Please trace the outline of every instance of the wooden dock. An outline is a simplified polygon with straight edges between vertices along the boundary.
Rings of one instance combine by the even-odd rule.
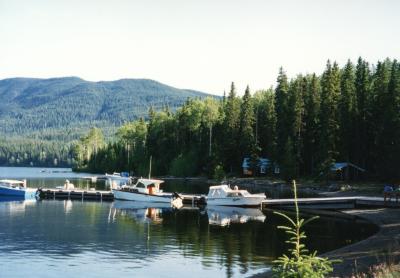
[[[400,208],[400,202],[396,202],[396,199],[394,198],[385,202],[383,197],[372,197],[359,196],[355,197],[337,197],[315,198],[298,198],[298,206],[302,208],[319,209],[333,210],[342,209],[367,208],[380,208],[391,207]],[[267,199],[261,203],[262,209],[273,208],[289,208],[294,207],[294,199]]]
[[[89,190],[76,189],[72,190],[58,189],[50,188],[41,189],[40,197],[44,199],[59,199],[84,200],[109,201],[114,201],[114,196],[111,191]],[[184,194],[180,194],[183,204],[193,205],[191,206],[205,205],[205,200],[203,196],[199,195]]]
[[[198,206],[202,206],[206,205],[206,199],[205,197],[201,195],[185,194],[178,194],[180,195],[182,199],[182,203],[187,205]]]
[[[395,197],[385,202],[383,197],[370,197],[358,196],[356,197],[336,197],[314,198],[299,198],[298,203],[299,207],[312,209],[335,210],[343,209],[366,208],[382,208],[389,207],[400,208],[400,201],[397,203]],[[63,199],[80,200],[109,201],[113,201],[114,197],[112,191],[90,190],[85,190],[81,189],[69,190],[49,188],[41,189],[40,197],[44,199]],[[261,207],[262,209],[283,208],[290,208],[294,207],[294,199],[268,199],[262,202]],[[198,206],[206,205],[204,196],[200,195],[186,194],[180,194],[183,203],[187,205]]]
[[[75,190],[53,189],[48,189],[44,188],[46,189],[41,189],[40,197],[44,199],[59,199],[84,200],[109,201],[113,201],[114,199],[113,193],[110,191],[99,191],[101,190],[90,191],[77,189]]]

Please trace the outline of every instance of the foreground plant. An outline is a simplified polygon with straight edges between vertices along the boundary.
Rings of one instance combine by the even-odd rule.
[[[315,216],[307,220],[300,219],[297,197],[297,191],[296,182],[293,181],[294,196],[295,202],[295,220],[283,213],[273,212],[285,218],[289,222],[289,226],[278,226],[278,228],[284,230],[289,236],[289,240],[285,241],[293,247],[289,250],[291,255],[283,255],[274,261],[275,265],[273,268],[274,277],[289,277],[314,278],[324,277],[333,271],[332,263],[338,262],[327,258],[318,257],[316,251],[311,254],[302,242],[306,237],[305,232],[301,230],[308,223],[318,218],[318,216]]]

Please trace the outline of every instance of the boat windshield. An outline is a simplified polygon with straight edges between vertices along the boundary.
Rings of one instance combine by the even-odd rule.
[[[209,195],[214,197],[223,195],[221,194],[221,190],[216,189],[212,189],[214,190],[211,190]]]
[[[23,183],[13,182],[0,182],[0,185],[5,187],[14,188],[23,188],[24,186],[24,184]]]
[[[240,192],[236,191],[231,192],[227,193],[227,197],[241,197],[243,196],[242,192],[238,191]]]
[[[146,188],[146,187],[143,183],[139,182],[138,182],[136,186],[138,188]]]

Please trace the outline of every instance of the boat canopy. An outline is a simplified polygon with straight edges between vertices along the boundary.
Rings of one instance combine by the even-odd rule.
[[[164,182],[163,180],[149,179],[139,179],[137,184],[141,183],[146,187],[153,184],[160,184]]]
[[[209,197],[219,198],[224,197],[243,197],[251,195],[246,190],[232,189],[227,185],[218,185],[216,186],[210,186],[208,196]]]
[[[6,179],[2,179],[4,180],[0,180],[0,183],[7,184],[13,184],[24,185],[25,183],[24,181],[16,180]]]

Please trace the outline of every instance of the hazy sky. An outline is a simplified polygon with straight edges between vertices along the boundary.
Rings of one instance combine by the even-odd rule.
[[[349,57],[355,61],[359,55],[373,63],[386,57],[399,58],[400,44],[400,1],[392,0],[361,1],[342,0],[322,1],[212,0],[26,0],[0,0],[0,79],[11,77],[41,77],[78,76],[91,81],[131,78],[150,78],[180,88],[196,89],[220,95],[225,90],[229,91],[230,81],[236,82],[240,95],[248,83],[252,91],[274,85],[279,67],[283,66],[289,76],[294,77],[297,73],[322,72],[327,59],[336,60],[342,66]]]

